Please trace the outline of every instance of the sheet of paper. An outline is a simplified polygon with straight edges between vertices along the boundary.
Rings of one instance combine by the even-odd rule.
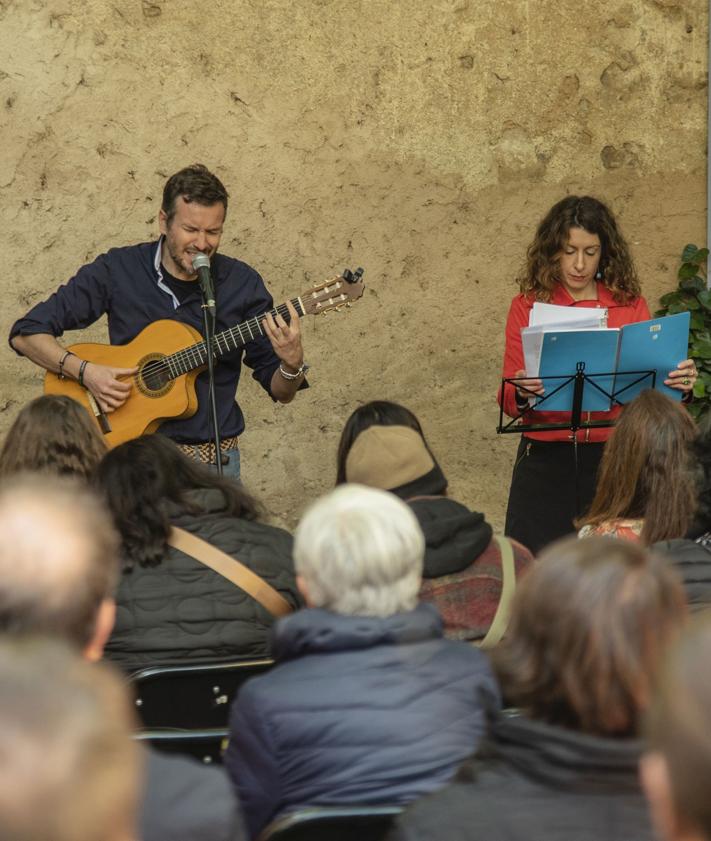
[[[554,305],[535,301],[529,319],[529,327],[544,326],[550,329],[561,330],[571,324],[571,329],[575,329],[605,327],[607,320],[607,308],[582,308]]]
[[[541,350],[543,343],[544,330],[538,327],[529,327],[521,329],[521,334],[525,368],[527,377],[535,377],[538,375]]]

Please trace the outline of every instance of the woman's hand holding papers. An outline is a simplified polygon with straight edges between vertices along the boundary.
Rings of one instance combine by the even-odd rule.
[[[542,395],[545,390],[541,379],[537,378],[526,378],[526,371],[523,369],[516,371],[515,378],[525,378],[516,382],[516,399],[518,404],[523,407],[533,395]]]
[[[678,364],[677,368],[669,373],[668,378],[663,383],[668,386],[689,394],[692,392],[698,375],[694,361],[691,359],[686,359]]]

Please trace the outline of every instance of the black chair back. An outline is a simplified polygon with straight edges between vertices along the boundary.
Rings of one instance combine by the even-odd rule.
[[[136,695],[135,702],[143,727],[136,735],[137,740],[147,741],[158,750],[191,755],[206,764],[221,763],[228,736],[228,722],[231,703],[246,680],[271,668],[274,660],[265,659],[215,664],[151,667],[135,673],[130,678]]]
[[[300,810],[273,821],[258,837],[258,841],[383,841],[403,807],[396,805],[372,806],[313,807]]]
[[[235,661],[230,663],[151,667],[135,673],[130,678],[136,693],[136,708],[145,728],[169,728],[194,729],[227,728],[230,706],[242,684],[248,679],[271,668],[274,660]]]

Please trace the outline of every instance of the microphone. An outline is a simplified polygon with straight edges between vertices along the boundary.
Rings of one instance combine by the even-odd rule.
[[[198,253],[192,258],[192,266],[198,277],[204,301],[204,305],[214,319],[216,315],[216,305],[213,281],[210,269],[210,259],[206,254]]]

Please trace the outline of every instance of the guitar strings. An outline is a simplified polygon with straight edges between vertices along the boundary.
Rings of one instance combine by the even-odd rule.
[[[205,339],[193,345],[166,356],[160,360],[152,360],[144,367],[143,371],[133,376],[133,381],[138,384],[140,378],[145,382],[147,376],[151,377],[160,376],[166,373],[173,379],[204,363],[207,349],[207,343]],[[219,354],[223,352],[220,346],[220,338],[224,341],[227,351],[230,350],[228,334],[236,350],[255,337],[249,324],[253,325],[259,336],[265,335],[261,322],[267,314],[266,312],[258,316],[255,316],[238,325],[220,332],[213,337],[213,349],[215,345]],[[287,304],[283,303],[269,311],[273,318],[278,314],[284,317],[289,315]],[[305,311],[299,303],[299,298],[289,300],[297,311],[301,316],[305,315]],[[250,335],[249,339],[244,338],[241,328],[246,328]],[[180,370],[186,361],[191,365],[188,369]],[[240,340],[239,344],[235,341],[238,334]]]

